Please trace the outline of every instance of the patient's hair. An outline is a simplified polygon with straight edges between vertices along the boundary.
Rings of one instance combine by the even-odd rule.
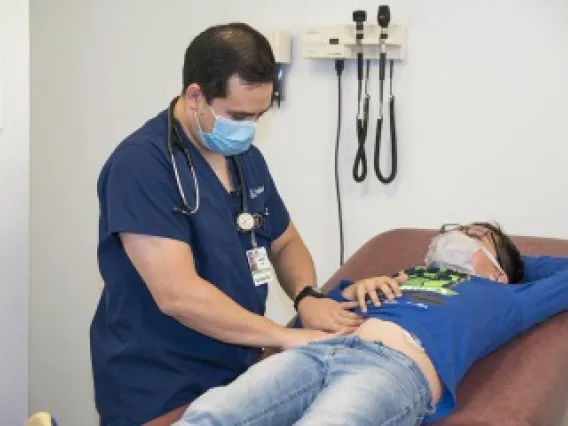
[[[495,238],[496,248],[498,254],[501,262],[501,266],[508,277],[510,284],[516,284],[522,281],[524,274],[524,265],[519,250],[508,235],[506,235],[499,225],[495,223],[481,222],[476,222],[473,224],[490,230],[493,234]]]

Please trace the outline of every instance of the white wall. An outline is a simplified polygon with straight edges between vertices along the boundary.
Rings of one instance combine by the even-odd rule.
[[[350,177],[355,148],[354,125],[356,95],[355,68],[349,63],[345,72],[345,101],[341,161],[348,256],[374,234],[398,226],[434,227],[447,220],[498,219],[510,232],[568,237],[565,159],[568,154],[566,116],[568,109],[568,3],[564,0],[529,1],[499,0],[470,2],[401,0],[390,2],[393,20],[409,26],[408,59],[395,75],[400,151],[400,173],[394,185],[385,187],[372,179],[358,186]],[[51,408],[65,425],[94,425],[88,344],[88,328],[100,289],[96,260],[97,224],[96,179],[101,165],[115,145],[128,133],[165,106],[180,87],[183,53],[190,39],[209,24],[241,19],[259,27],[278,27],[298,34],[308,25],[350,22],[353,8],[365,8],[374,21],[378,2],[280,1],[230,1],[147,0],[135,2],[56,0],[32,3],[32,271],[30,408]],[[321,282],[338,267],[338,244],[333,168],[336,110],[336,80],[332,64],[300,59],[297,42],[285,89],[287,99],[282,109],[269,114],[260,145],[272,167],[273,174],[300,230],[315,258]],[[270,315],[283,323],[292,314],[288,305],[271,297]],[[377,87],[373,85],[372,118],[376,118]],[[376,82],[378,74],[374,67],[371,78]]]
[[[8,425],[21,425],[27,416],[28,398],[28,306],[29,284],[29,154],[30,150],[29,117],[29,2],[25,0],[0,0],[0,180],[0,289],[0,423]]]

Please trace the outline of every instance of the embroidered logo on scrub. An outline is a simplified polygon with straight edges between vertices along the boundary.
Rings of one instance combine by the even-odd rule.
[[[453,288],[458,284],[470,277],[466,274],[459,273],[442,268],[436,268],[416,267],[402,271],[408,276],[408,280],[400,287],[404,291],[410,291],[429,292],[445,296],[454,296],[458,294]],[[435,303],[432,299],[425,295],[416,295],[421,301]]]
[[[256,188],[251,188],[249,191],[250,198],[253,199],[257,198],[258,196],[264,192],[264,185],[263,185]]]

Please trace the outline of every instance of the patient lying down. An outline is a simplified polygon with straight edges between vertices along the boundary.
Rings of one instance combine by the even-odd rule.
[[[532,326],[568,308],[568,270],[538,281],[520,284],[523,277],[523,262],[515,244],[497,227],[483,222],[464,226],[444,226],[431,243],[425,258],[425,266],[407,269],[394,277],[380,277],[354,282],[341,281],[327,296],[339,301],[360,300],[356,312],[367,319],[354,333],[313,342],[269,357],[255,365],[229,385],[212,389],[193,402],[176,425],[370,425],[412,426],[437,420],[450,414],[456,407],[456,387],[473,363]]]

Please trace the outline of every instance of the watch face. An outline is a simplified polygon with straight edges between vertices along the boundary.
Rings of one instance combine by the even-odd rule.
[[[237,218],[237,225],[240,230],[245,231],[249,231],[253,229],[254,227],[255,221],[253,216],[249,213],[241,213]]]

